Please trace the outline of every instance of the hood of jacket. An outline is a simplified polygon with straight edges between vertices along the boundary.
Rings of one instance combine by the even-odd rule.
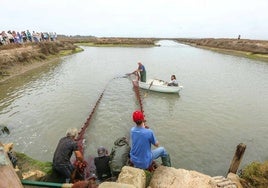
[[[114,145],[115,145],[119,146],[128,145],[128,142],[126,137],[120,137],[122,138],[118,138],[114,143]]]

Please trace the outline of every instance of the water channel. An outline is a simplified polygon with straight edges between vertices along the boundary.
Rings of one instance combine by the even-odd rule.
[[[102,91],[106,88],[104,95],[94,115],[86,134],[86,152],[91,155],[96,155],[97,147],[103,145],[110,150],[116,138],[123,136],[129,137],[129,131],[133,124],[131,115],[133,111],[139,108],[130,79],[124,78],[112,79],[123,76],[137,68],[137,62],[141,61],[147,68],[147,78],[157,78],[168,81],[171,74],[175,74],[180,84],[184,86],[180,94],[165,94],[141,91],[147,123],[155,132],[160,144],[168,150],[172,158],[172,165],[176,168],[184,168],[190,170],[194,170],[211,175],[225,175],[228,169],[237,145],[243,143],[248,145],[240,168],[253,161],[261,161],[268,160],[268,63],[214,52],[184,45],[169,41],[160,41],[161,46],[144,48],[132,47],[82,47],[85,51],[61,59],[42,67],[4,82],[0,83],[0,124],[9,127],[11,135],[0,135],[1,143],[13,142],[15,151],[23,152],[35,159],[43,161],[51,161],[54,151],[59,139],[64,136],[67,128],[72,127],[82,127]]]

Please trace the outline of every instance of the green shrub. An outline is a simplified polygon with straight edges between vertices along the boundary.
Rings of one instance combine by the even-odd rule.
[[[241,174],[241,178],[245,179],[248,182],[253,186],[257,188],[267,188],[268,186],[268,161],[267,161],[262,164],[258,162],[254,162],[250,164],[243,169]]]

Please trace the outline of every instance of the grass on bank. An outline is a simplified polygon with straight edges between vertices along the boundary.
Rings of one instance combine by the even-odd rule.
[[[259,60],[263,61],[268,62],[268,54],[261,54],[249,52],[233,50],[223,49],[214,48],[210,47],[202,47],[209,50],[216,51],[216,52],[225,54],[230,55],[238,56],[248,58],[248,59]]]
[[[59,55],[62,56],[70,55],[76,53],[83,51],[83,49],[78,47],[74,50],[63,50],[59,52]]]
[[[18,160],[17,164],[19,169],[24,173],[33,170],[39,170],[47,174],[51,174],[52,172],[52,162],[41,162],[37,160],[35,160],[22,153],[16,152],[16,156]]]
[[[258,188],[267,188],[268,186],[268,161],[263,162],[265,163],[255,162],[253,162],[244,168],[240,176],[253,187]]]

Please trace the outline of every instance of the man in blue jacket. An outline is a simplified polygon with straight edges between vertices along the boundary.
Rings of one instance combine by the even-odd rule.
[[[164,147],[159,147],[159,143],[156,139],[154,132],[151,129],[145,128],[144,121],[144,116],[142,112],[140,111],[135,111],[133,114],[133,120],[136,124],[136,126],[131,129],[131,133],[132,145],[130,153],[130,159],[134,166],[135,167],[143,169],[148,169],[154,160],[160,157],[162,161],[162,165],[167,166],[171,166],[169,154],[167,152]],[[151,150],[151,145],[153,145],[158,148]]]

